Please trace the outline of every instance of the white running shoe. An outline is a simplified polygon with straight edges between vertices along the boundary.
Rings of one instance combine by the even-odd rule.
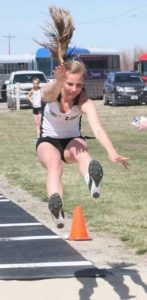
[[[58,193],[55,193],[51,195],[49,199],[48,207],[50,211],[54,222],[57,227],[58,228],[60,229],[64,227],[64,213],[63,208],[62,201]]]
[[[102,167],[98,161],[94,160],[93,160],[89,163],[88,176],[89,174],[89,179],[88,184],[91,196],[94,198],[98,198],[100,195],[101,191],[101,187],[102,183],[103,171]]]

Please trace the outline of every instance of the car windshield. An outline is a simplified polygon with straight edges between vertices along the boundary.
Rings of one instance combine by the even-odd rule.
[[[124,83],[128,82],[135,83],[133,82],[137,83],[141,83],[142,81],[141,77],[136,74],[129,74],[123,73],[125,74],[116,74],[116,79],[115,77],[117,84],[118,82],[120,83]]]
[[[43,74],[37,73],[33,74],[16,74],[14,78],[14,84],[18,82],[21,83],[32,83],[32,82],[34,78],[38,78],[39,79],[41,83],[45,83],[46,81],[46,79]]]

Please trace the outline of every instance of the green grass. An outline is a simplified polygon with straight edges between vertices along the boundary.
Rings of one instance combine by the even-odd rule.
[[[89,148],[94,158],[98,159],[102,164],[104,169],[104,174],[102,194],[100,199],[96,201],[90,197],[83,178],[80,177],[77,165],[70,165],[64,164],[63,185],[64,183],[64,199],[65,211],[67,215],[72,216],[75,205],[81,205],[83,209],[87,224],[98,234],[103,232],[112,233],[114,234],[130,247],[135,249],[137,254],[143,254],[147,252],[147,169],[147,132],[140,132],[130,124],[135,115],[147,115],[147,106],[118,107],[104,106],[102,101],[95,101],[100,118],[103,125],[113,142],[119,153],[129,157],[130,159],[130,166],[129,170],[125,170],[120,164],[114,164],[109,161],[106,153],[95,139],[88,139]],[[1,142],[0,153],[1,176],[7,177],[10,183],[21,187],[30,192],[32,195],[40,197],[43,201],[47,201],[46,186],[46,171],[40,164],[37,159],[35,149],[35,145],[32,141],[36,134],[31,110],[23,110],[19,111],[11,111],[0,114],[0,138]],[[84,135],[93,136],[85,118],[83,118],[82,125]]]

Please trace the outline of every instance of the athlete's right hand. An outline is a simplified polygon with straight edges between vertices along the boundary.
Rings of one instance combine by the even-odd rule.
[[[57,81],[61,81],[64,82],[66,77],[66,72],[67,72],[63,63],[62,65],[56,66],[53,72],[54,73],[54,77]]]

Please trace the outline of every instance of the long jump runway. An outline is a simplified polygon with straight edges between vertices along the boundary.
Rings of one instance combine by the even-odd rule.
[[[23,209],[0,193],[0,279],[15,279],[19,280],[28,279],[62,278],[69,277],[92,277],[105,276],[89,261],[88,261],[65,241],[53,232],[38,221]]]

